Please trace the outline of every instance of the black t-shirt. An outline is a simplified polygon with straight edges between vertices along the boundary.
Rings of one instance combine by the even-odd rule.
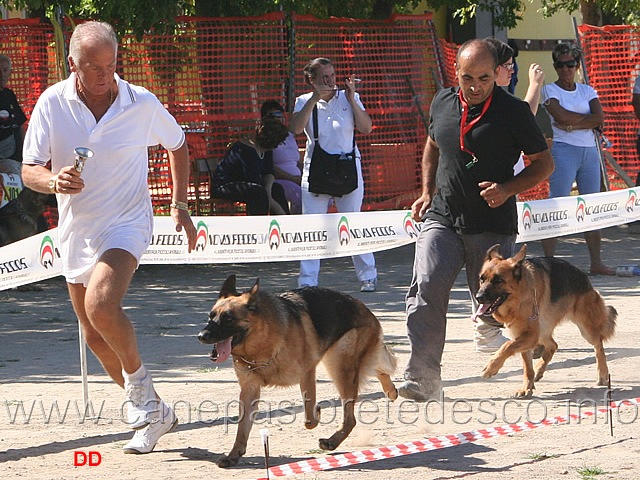
[[[0,140],[4,140],[14,134],[14,130],[24,124],[27,120],[26,116],[21,108],[13,91],[8,88],[0,89]],[[2,114],[3,111],[8,113],[8,117],[6,113]]]
[[[465,167],[472,159],[471,155],[460,149],[460,127],[462,116],[461,104],[458,95],[458,87],[439,90],[431,103],[429,135],[438,144],[440,156],[436,176],[437,192],[425,217],[453,228],[459,233],[472,234],[491,232],[499,234],[517,234],[516,199],[512,196],[503,205],[492,209],[480,195],[481,188],[477,184],[483,181],[503,183],[514,176],[513,169],[522,151],[526,154],[536,154],[549,148],[527,103],[496,87],[489,107],[485,113],[464,137],[465,148],[475,154],[479,161],[470,168]],[[471,107],[468,115],[467,124],[481,114],[484,104]]]
[[[212,179],[214,185],[221,185],[233,182],[245,182],[263,184],[263,180],[262,176],[266,174],[273,174],[273,168],[272,151],[268,151],[264,153],[264,157],[260,158],[254,148],[241,142],[236,142],[228,150],[218,164],[213,174]]]

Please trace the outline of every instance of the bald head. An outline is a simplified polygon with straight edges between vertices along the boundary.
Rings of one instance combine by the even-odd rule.
[[[497,51],[494,45],[490,42],[484,39],[473,39],[464,43],[457,52],[456,63],[459,64],[463,58],[468,61],[470,60],[474,63],[483,63],[487,62],[494,70],[498,67],[499,63]]]
[[[498,70],[498,61],[495,48],[488,42],[484,40],[476,39],[464,43],[459,49],[456,60],[456,72],[460,88],[465,99],[468,104],[473,105],[481,104],[490,96],[493,91]]]

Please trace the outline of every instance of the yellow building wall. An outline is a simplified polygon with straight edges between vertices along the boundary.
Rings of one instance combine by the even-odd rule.
[[[533,2],[525,1],[526,8],[523,14],[524,20],[518,23],[516,27],[508,30],[509,39],[531,40],[532,50],[521,49],[516,60],[519,68],[518,81],[516,88],[516,95],[523,99],[529,84],[528,77],[528,70],[531,63],[536,63],[540,65],[545,73],[545,84],[554,82],[557,78],[553,65],[551,51],[558,40],[572,40],[576,38],[572,18],[575,17],[578,25],[583,22],[579,10],[570,14],[566,12],[559,12],[550,18],[544,19],[540,10],[542,5],[540,0],[533,0]],[[550,50],[534,50],[539,44],[538,40],[546,40],[546,47]]]

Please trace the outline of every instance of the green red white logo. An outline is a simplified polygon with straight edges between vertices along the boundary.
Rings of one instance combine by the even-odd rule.
[[[54,264],[55,256],[55,249],[53,241],[51,237],[47,235],[43,239],[41,243],[40,250],[40,259],[41,265],[47,269],[52,268]]]
[[[409,236],[410,238],[414,238],[418,236],[418,230],[415,221],[412,219],[411,212],[408,212],[405,216],[403,222],[403,226],[405,231]]]
[[[340,246],[344,245],[348,245],[350,241],[351,235],[350,233],[348,220],[346,216],[342,216],[338,224],[338,237]]]
[[[581,197],[577,197],[577,199],[576,218],[578,222],[581,222],[585,220],[586,213],[586,209],[587,205],[585,200]]]
[[[268,244],[271,250],[278,249],[281,242],[281,231],[280,226],[277,220],[272,220],[269,225],[268,240]]]
[[[532,213],[532,209],[528,203],[524,203],[523,207],[522,218],[522,222],[524,229],[530,229],[533,223]]]
[[[206,223],[202,220],[198,222],[197,227],[195,251],[204,251],[207,245],[208,241],[208,227]]]
[[[634,189],[629,189],[629,194],[628,198],[626,202],[625,208],[627,212],[633,212],[638,197]]]

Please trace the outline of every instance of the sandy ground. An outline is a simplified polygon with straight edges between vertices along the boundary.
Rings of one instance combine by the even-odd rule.
[[[225,277],[236,272],[240,288],[248,288],[259,275],[262,287],[276,292],[296,287],[296,263],[204,266],[143,266],[136,275],[124,306],[135,325],[142,357],[154,377],[156,388],[164,399],[175,404],[181,423],[177,430],[161,439],[152,455],[124,455],[121,450],[132,434],[119,415],[124,393],[106,377],[96,359],[89,353],[89,398],[99,418],[82,419],[82,399],[76,321],[61,277],[41,283],[42,291],[0,291],[0,478],[57,479],[248,479],[264,477],[264,457],[258,429],[269,428],[271,465],[324,456],[316,439],[330,435],[337,427],[341,413],[336,390],[320,368],[317,399],[323,401],[322,425],[309,432],[303,426],[298,388],[263,390],[262,424],[252,429],[246,455],[237,467],[223,471],[214,462],[231,447],[235,436],[235,400],[240,392],[229,360],[218,367],[208,360],[209,348],[195,339]],[[555,332],[560,348],[531,401],[509,399],[521,382],[521,360],[512,357],[495,378],[485,380],[479,376],[488,356],[473,352],[469,301],[463,273],[452,291],[447,338],[443,361],[444,401],[426,409],[412,402],[387,402],[375,381],[370,382],[357,405],[359,423],[337,452],[341,453],[392,445],[526,420],[534,421],[593,409],[593,402],[601,405],[606,397],[606,388],[594,386],[596,374],[593,352],[572,324],[564,324]],[[640,479],[640,411],[627,406],[614,414],[614,435],[605,415],[458,446],[295,477],[300,479],[483,478],[569,479],[591,472],[598,479]],[[410,280],[413,246],[378,253],[379,292],[360,294],[350,259],[324,260],[320,283],[362,299],[382,321],[386,340],[400,360],[395,379],[399,384],[409,351],[404,322],[404,294]],[[619,312],[617,333],[606,347],[615,400],[640,397],[640,329],[638,322],[639,277],[597,277],[590,277],[594,285]],[[603,257],[608,265],[640,264],[638,240],[623,226],[603,230]],[[581,235],[562,238],[557,253],[587,271],[589,258]],[[74,466],[75,451],[100,453],[100,466]],[[541,243],[529,244],[530,255],[542,255]]]

